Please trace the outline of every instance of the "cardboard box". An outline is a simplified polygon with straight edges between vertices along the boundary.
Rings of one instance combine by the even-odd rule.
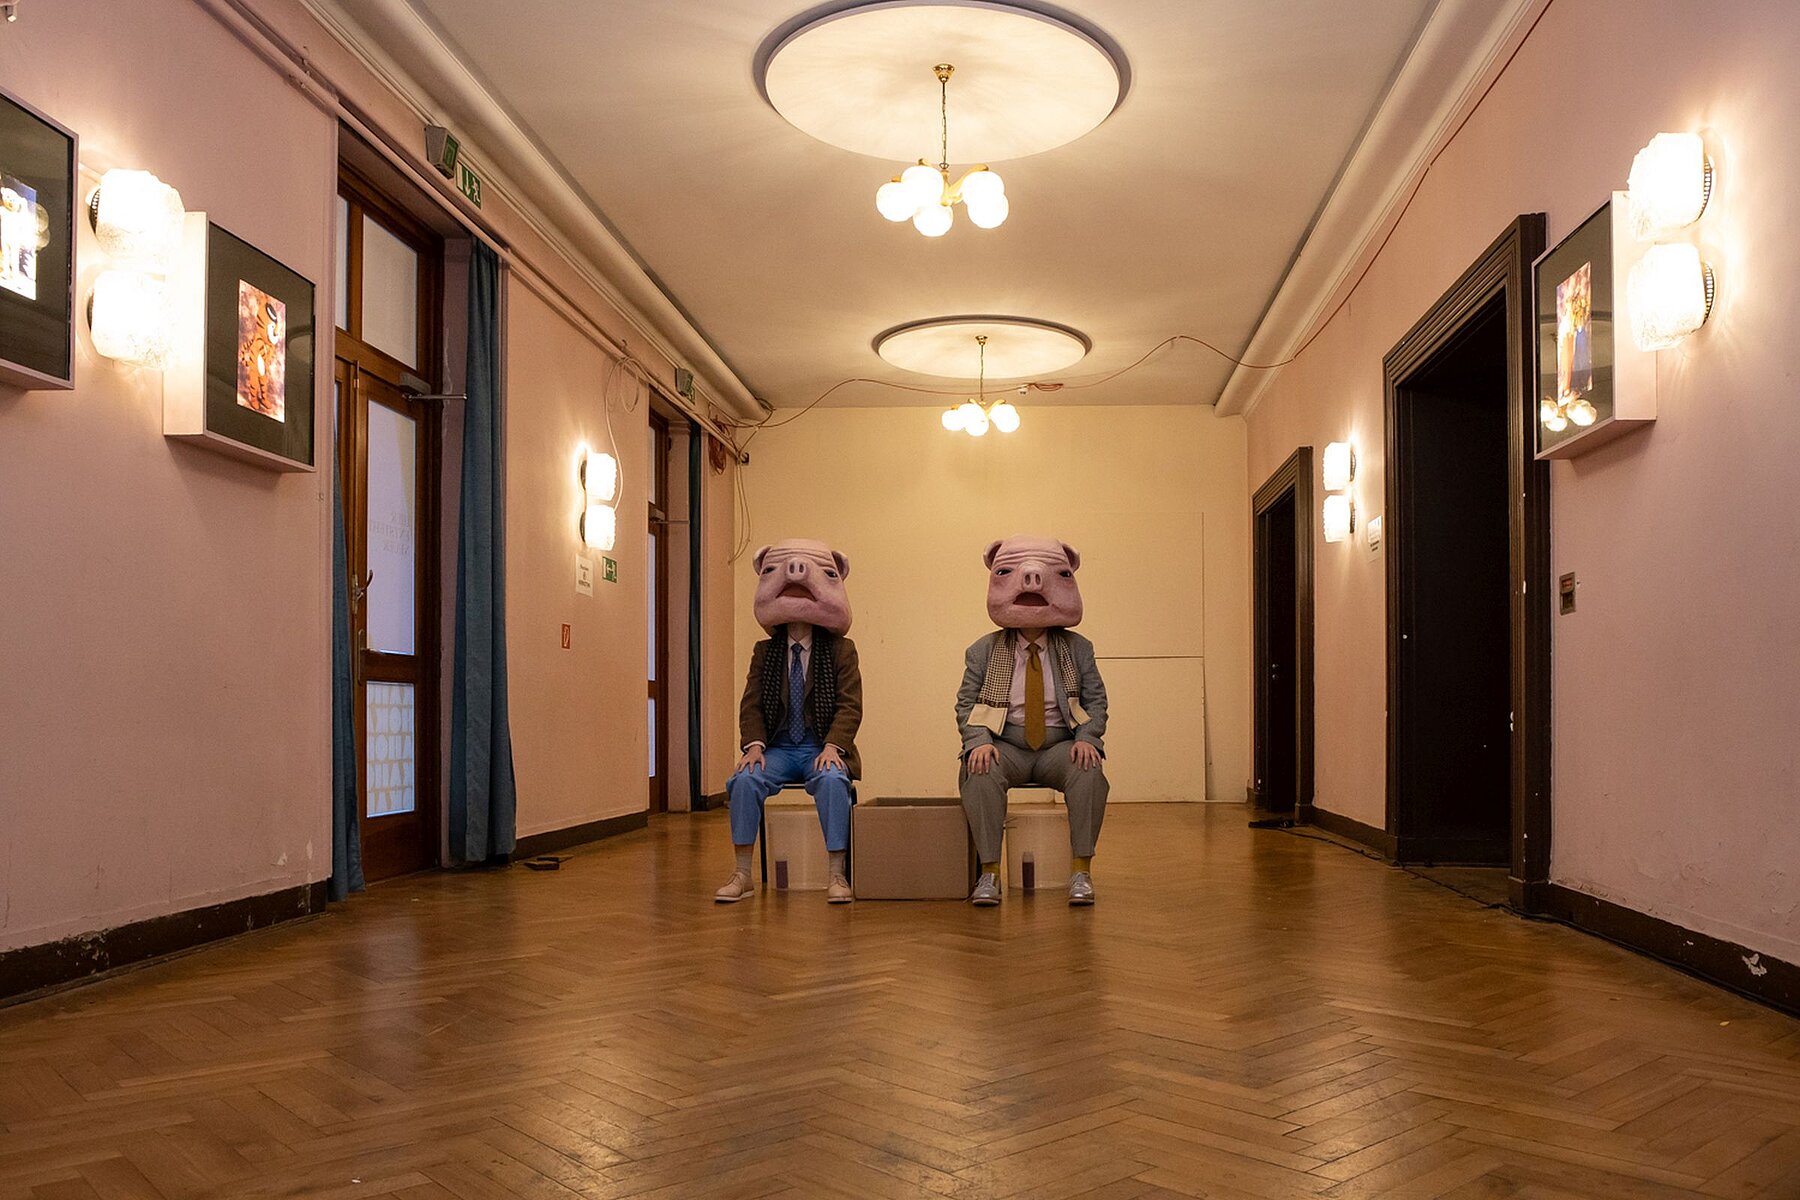
[[[959,797],[881,797],[859,804],[853,812],[853,885],[858,899],[965,899],[973,889],[979,863]]]
[[[1070,833],[1066,807],[1056,803],[1020,803],[1010,798],[1005,829],[1006,861],[1009,887],[1025,891],[1067,887],[1071,876]]]
[[[764,812],[767,842],[768,886],[771,890],[814,891],[823,890],[827,887],[829,862],[817,811],[812,797],[802,790],[791,789],[782,791],[767,801]]]

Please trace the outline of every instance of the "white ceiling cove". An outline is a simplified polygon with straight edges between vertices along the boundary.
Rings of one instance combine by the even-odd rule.
[[[802,406],[849,375],[918,382],[876,355],[871,342],[883,330],[945,314],[1006,312],[1078,328],[1093,341],[1088,356],[1056,377],[1072,386],[1032,403],[1212,404],[1230,376],[1230,364],[1191,344],[1166,348],[1126,376],[1087,390],[1073,386],[1121,369],[1172,334],[1189,334],[1236,352],[1249,340],[1435,0],[1080,0],[1061,9],[1123,54],[1130,87],[1112,116],[1075,142],[1004,166],[1011,216],[998,230],[979,230],[964,220],[939,240],[882,219],[872,203],[876,188],[905,164],[839,149],[790,126],[758,90],[756,55],[808,8],[794,0],[507,0],[408,0],[628,245],[751,389],[776,407]],[[859,383],[839,390],[828,404],[863,405],[938,404],[935,398]],[[952,156],[956,154],[957,88],[950,85]],[[383,44],[402,68],[410,66],[408,46]],[[936,159],[935,143],[907,155]]]

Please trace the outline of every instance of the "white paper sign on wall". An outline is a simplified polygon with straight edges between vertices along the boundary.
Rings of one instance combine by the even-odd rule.
[[[594,595],[594,563],[592,559],[578,554],[576,561],[576,577],[575,586],[578,594],[590,596]]]

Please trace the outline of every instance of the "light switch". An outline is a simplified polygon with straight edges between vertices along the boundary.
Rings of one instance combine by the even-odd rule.
[[[1567,615],[1576,611],[1576,602],[1577,580],[1575,573],[1571,572],[1560,575],[1558,585],[1559,609],[1559,615]]]

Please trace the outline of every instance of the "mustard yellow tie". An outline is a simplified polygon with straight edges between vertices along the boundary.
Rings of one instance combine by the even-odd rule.
[[[1028,746],[1035,750],[1043,747],[1046,737],[1046,714],[1043,670],[1038,642],[1030,642],[1028,646],[1028,660],[1026,670],[1024,690],[1025,722],[1025,736]]]

